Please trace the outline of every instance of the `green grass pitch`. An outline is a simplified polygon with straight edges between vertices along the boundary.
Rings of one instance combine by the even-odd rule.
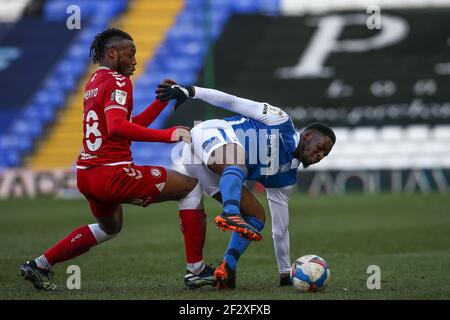
[[[331,283],[323,293],[299,294],[291,287],[278,288],[278,275],[271,236],[270,217],[269,213],[262,242],[252,244],[239,261],[237,290],[221,292],[211,286],[192,291],[184,288],[183,279],[185,270],[183,241],[178,222],[177,203],[156,204],[145,208],[124,206],[124,228],[117,238],[93,248],[87,253],[75,259],[55,266],[56,280],[60,288],[58,292],[39,292],[19,277],[18,267],[23,262],[40,254],[76,227],[94,221],[84,200],[62,200],[48,199],[0,201],[0,299],[209,299],[297,300],[308,299],[450,299],[450,196],[437,194],[419,195],[356,195],[311,197],[303,194],[294,196],[290,209],[291,260],[306,254],[317,254],[327,260],[331,270]],[[216,230],[213,219],[220,210],[219,204],[207,199],[208,225],[205,256],[207,263],[218,264],[227,245],[230,233]],[[81,269],[81,290],[66,289],[67,266],[77,264]],[[366,272],[369,265],[378,265],[381,269],[381,289],[369,290],[366,285],[369,276]],[[260,200],[267,208],[265,198]]]

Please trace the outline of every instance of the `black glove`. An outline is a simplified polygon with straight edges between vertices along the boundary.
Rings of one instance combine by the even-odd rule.
[[[157,94],[156,98],[162,102],[167,101],[172,99],[176,99],[177,103],[175,104],[174,109],[175,110],[190,97],[193,97],[195,93],[193,86],[181,86],[177,84],[159,84],[155,94]]]

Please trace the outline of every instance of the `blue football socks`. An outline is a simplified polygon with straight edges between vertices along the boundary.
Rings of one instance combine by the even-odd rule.
[[[237,232],[233,232],[227,249],[224,258],[228,265],[232,270],[236,270],[237,262],[239,258],[247,248],[252,241],[241,238]],[[264,222],[253,216],[246,216],[244,219],[257,230],[260,231],[264,228]]]
[[[244,182],[246,178],[246,174],[240,167],[236,166],[229,166],[224,169],[219,183],[220,190],[222,197],[223,208],[225,213],[229,213],[240,214],[240,203],[242,188]]]

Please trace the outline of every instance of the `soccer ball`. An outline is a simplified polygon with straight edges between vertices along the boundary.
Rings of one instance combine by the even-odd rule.
[[[326,288],[329,282],[330,278],[330,271],[325,260],[320,257],[316,255],[306,255],[297,259],[293,264],[291,268],[290,273],[291,281],[295,289],[301,292],[314,292],[322,290]]]

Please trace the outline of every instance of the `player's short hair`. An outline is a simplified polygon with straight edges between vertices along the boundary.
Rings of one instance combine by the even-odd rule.
[[[314,129],[322,133],[327,136],[332,140],[332,141],[334,145],[336,141],[336,137],[334,131],[327,125],[323,123],[319,122],[315,122],[307,126],[303,131],[310,130]]]
[[[127,33],[121,30],[113,28],[109,28],[96,35],[90,47],[90,58],[93,64],[99,63],[102,57],[106,47],[113,45],[118,42],[124,40],[128,40],[133,41],[132,37]]]

